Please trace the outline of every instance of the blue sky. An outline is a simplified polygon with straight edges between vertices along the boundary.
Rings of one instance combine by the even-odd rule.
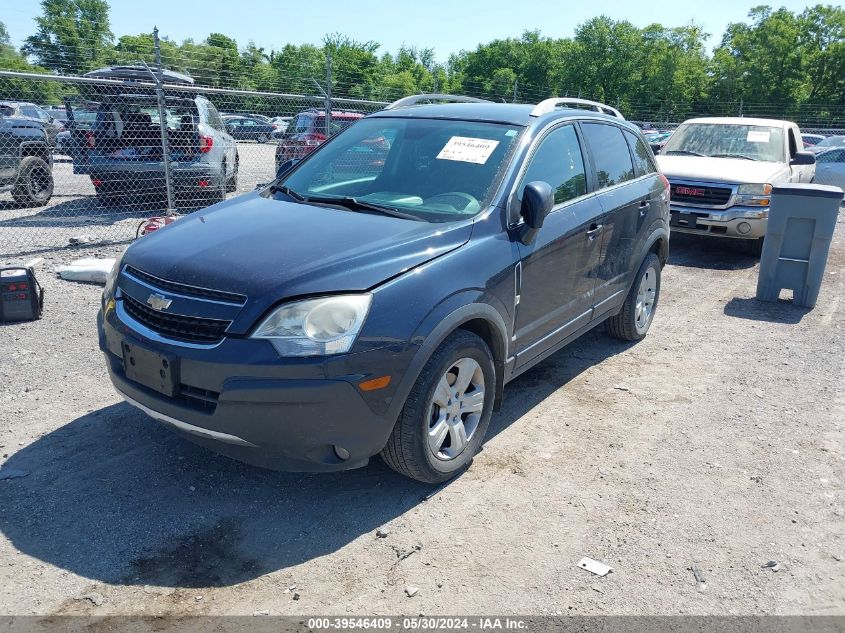
[[[374,40],[382,45],[380,52],[396,50],[403,44],[435,48],[438,61],[445,61],[450,54],[498,38],[517,36],[526,29],[540,29],[544,36],[559,37],[571,36],[576,26],[590,18],[603,13],[615,19],[626,19],[641,27],[654,22],[675,26],[694,22],[713,35],[709,45],[716,46],[727,23],[744,20],[750,8],[765,1],[710,0],[706,2],[684,3],[673,0],[651,0],[642,3],[618,0],[593,3],[537,2],[517,2],[513,0],[428,0],[421,2],[358,0],[327,0],[302,2],[255,0],[237,2],[218,0],[111,0],[111,26],[116,36],[150,31],[157,24],[161,33],[178,42],[189,37],[199,41],[214,31],[224,32],[244,45],[250,40],[267,49],[279,48],[286,43],[318,43],[326,33],[341,32],[361,41]],[[0,20],[6,23],[14,44],[18,45],[35,30],[34,17],[41,13],[38,0],[0,0]],[[784,1],[772,4],[800,12],[809,2]]]

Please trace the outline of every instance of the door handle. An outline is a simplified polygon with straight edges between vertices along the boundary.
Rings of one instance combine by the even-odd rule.
[[[603,229],[603,225],[594,223],[590,225],[590,229],[586,232],[586,236],[591,240],[595,239],[599,235]]]
[[[639,205],[639,210],[640,216],[645,216],[645,215],[647,211],[650,207],[651,201],[649,200],[642,200]]]

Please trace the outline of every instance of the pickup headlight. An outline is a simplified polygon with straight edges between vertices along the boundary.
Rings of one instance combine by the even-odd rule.
[[[250,338],[270,340],[281,356],[309,356],[338,354],[348,352],[355,341],[367,315],[372,298],[371,294],[335,296],[299,301],[283,305],[275,309],[256,329]]]
[[[737,192],[737,204],[753,206],[769,206],[770,202],[770,196],[772,189],[772,185],[768,183],[762,184],[743,184],[738,187]]]

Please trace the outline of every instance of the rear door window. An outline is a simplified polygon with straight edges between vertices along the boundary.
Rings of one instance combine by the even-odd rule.
[[[657,170],[652,158],[651,154],[643,141],[633,133],[625,131],[624,134],[630,148],[634,161],[635,175],[638,177],[656,172]]]
[[[596,123],[581,123],[584,134],[593,156],[599,188],[608,187],[621,184],[634,178],[634,169],[630,153],[622,131],[618,126]]]

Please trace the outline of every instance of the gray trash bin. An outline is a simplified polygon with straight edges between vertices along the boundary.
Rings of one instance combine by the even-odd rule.
[[[782,289],[792,289],[794,305],[813,308],[816,304],[843,193],[842,189],[832,186],[808,184],[784,184],[773,187],[767,230],[761,257],[757,288],[757,300],[776,302]]]

